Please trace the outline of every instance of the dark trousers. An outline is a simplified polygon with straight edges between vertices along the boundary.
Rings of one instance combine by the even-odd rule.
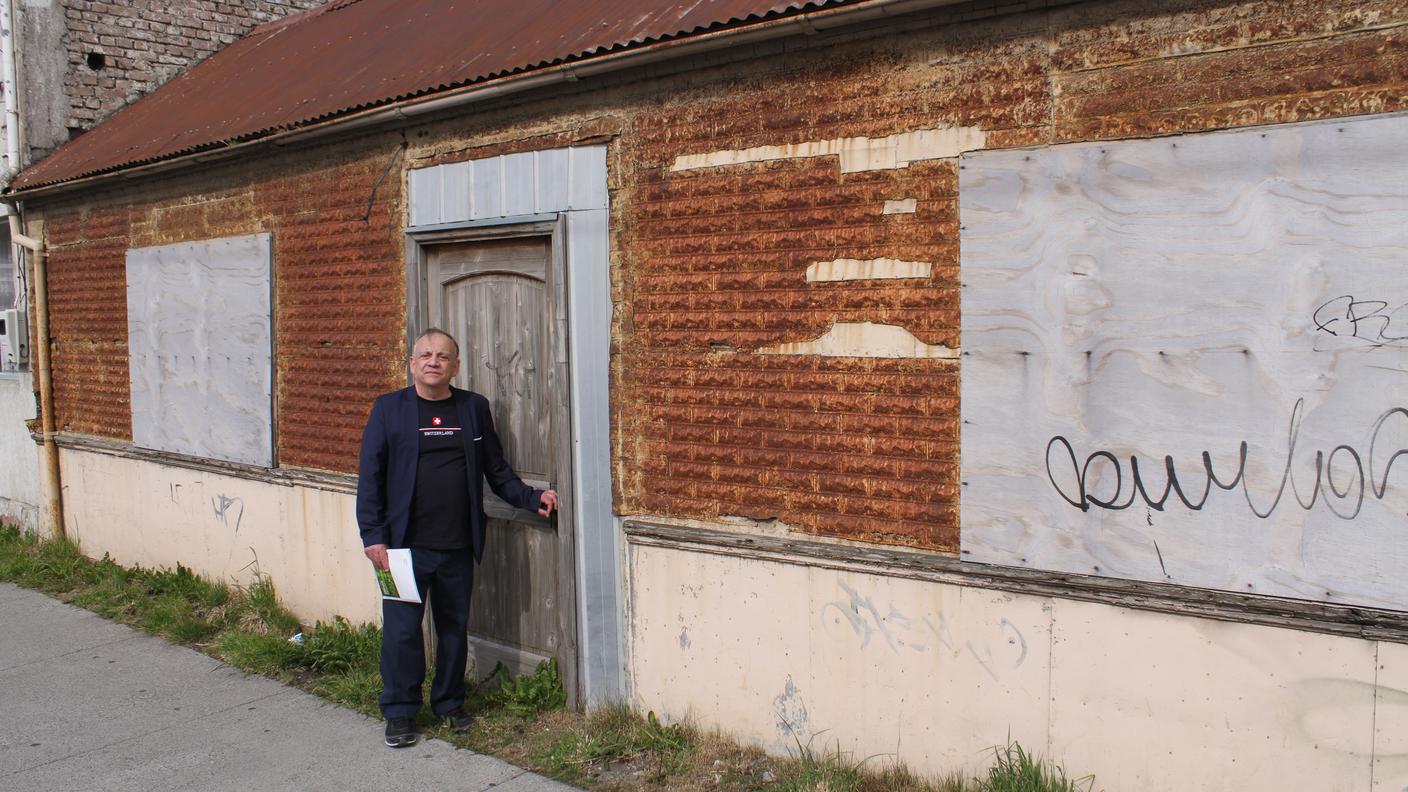
[[[463,706],[468,648],[467,630],[474,564],[471,549],[444,551],[416,548],[411,553],[416,582],[423,600],[428,593],[436,638],[435,674],[431,690],[431,708],[437,716]],[[421,707],[426,664],[422,628],[424,604],[383,600],[383,637],[381,651],[381,673],[384,687],[378,701],[384,717],[414,717]]]

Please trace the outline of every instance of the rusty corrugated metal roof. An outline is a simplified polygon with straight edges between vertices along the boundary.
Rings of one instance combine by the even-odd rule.
[[[326,5],[261,26],[17,175],[9,189],[24,190],[148,163],[296,128],[359,110],[565,62],[586,59],[621,50],[859,0],[430,0],[336,0]]]

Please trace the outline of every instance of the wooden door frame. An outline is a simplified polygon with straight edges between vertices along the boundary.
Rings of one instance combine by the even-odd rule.
[[[570,707],[582,707],[581,668],[577,599],[577,573],[573,455],[573,430],[571,396],[566,251],[566,217],[560,214],[505,219],[498,222],[465,224],[459,227],[407,232],[407,349],[429,324],[430,285],[428,259],[430,251],[437,246],[472,242],[546,236],[549,246],[546,285],[549,292],[550,361],[552,449],[555,478],[552,484],[559,495],[559,511],[551,518],[557,521],[558,565],[555,582],[559,600],[557,629],[561,638],[559,653],[571,661],[559,664]],[[522,519],[523,513],[496,498],[486,497],[484,506],[487,516],[503,519]]]

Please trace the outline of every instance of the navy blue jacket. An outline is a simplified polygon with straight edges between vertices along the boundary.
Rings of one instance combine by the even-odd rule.
[[[355,513],[364,547],[382,543],[392,548],[405,547],[419,456],[419,407],[413,386],[382,395],[375,402],[362,437]],[[482,481],[487,480],[495,493],[507,503],[534,512],[541,506],[541,493],[522,482],[505,461],[486,398],[474,392],[450,388],[458,410],[468,472],[466,484],[469,495],[469,528],[475,560],[482,560],[485,537],[485,515],[483,509]]]

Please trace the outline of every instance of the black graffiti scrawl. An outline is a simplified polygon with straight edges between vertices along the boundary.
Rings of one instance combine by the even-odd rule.
[[[1045,464],[1048,479],[1063,500],[1084,512],[1092,508],[1120,511],[1136,506],[1163,512],[1171,497],[1188,510],[1201,511],[1208,505],[1214,489],[1240,492],[1247,508],[1258,518],[1267,519],[1284,503],[1288,490],[1297,506],[1308,511],[1320,502],[1340,519],[1352,520],[1358,517],[1368,496],[1382,501],[1390,488],[1390,475],[1399,456],[1408,455],[1408,446],[1384,440],[1386,431],[1395,427],[1408,430],[1408,408],[1396,407],[1385,411],[1374,423],[1365,449],[1344,442],[1328,450],[1316,449],[1305,480],[1296,476],[1295,463],[1305,399],[1298,399],[1291,413],[1280,480],[1273,491],[1254,494],[1246,476],[1250,444],[1244,439],[1237,444],[1236,464],[1220,475],[1209,450],[1200,453],[1201,482],[1186,487],[1172,455],[1163,456],[1162,464],[1140,466],[1140,457],[1132,454],[1124,461],[1108,450],[1098,449],[1079,459],[1070,439],[1061,435],[1053,436],[1046,445]],[[1090,492],[1087,486],[1093,472],[1114,470],[1114,487],[1102,496]],[[1058,481],[1057,470],[1068,470],[1071,478]]]

